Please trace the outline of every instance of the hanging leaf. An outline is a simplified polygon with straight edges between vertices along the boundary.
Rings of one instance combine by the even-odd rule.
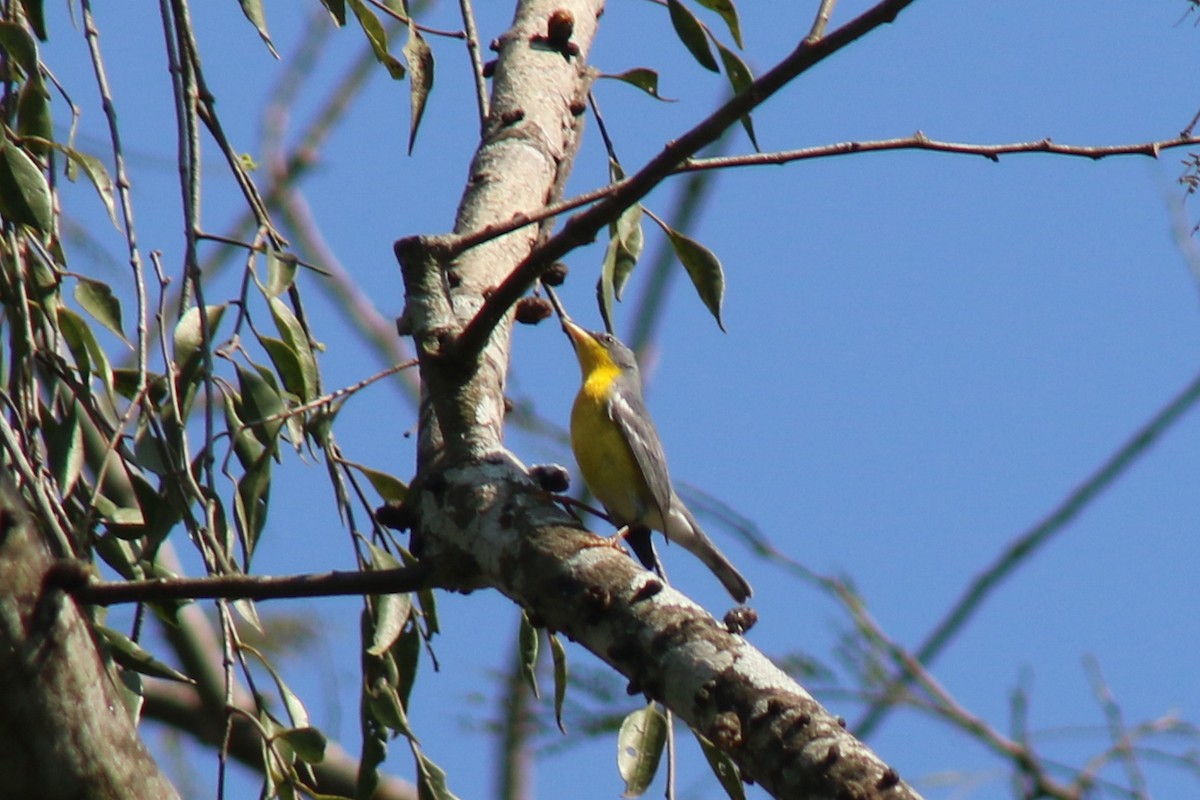
[[[522,612],[519,631],[519,646],[520,668],[521,674],[527,683],[535,698],[540,698],[536,672],[539,648],[539,635],[537,630],[531,623],[526,613]]]
[[[664,102],[677,102],[674,100],[662,97],[658,91],[658,85],[659,77],[656,71],[646,68],[635,68],[619,74],[604,74],[599,77],[621,81],[637,87],[653,97]]]
[[[100,281],[79,276],[74,292],[74,296],[79,305],[104,326],[123,340],[128,342],[123,333],[120,302],[108,285]]]
[[[201,324],[200,309],[197,305],[189,308],[181,317],[175,328],[173,337],[175,360],[182,372],[189,361],[200,356],[203,343],[203,332],[206,327],[209,337],[213,336],[226,308],[225,304],[208,306],[205,310],[205,325]]]
[[[714,39],[724,65],[726,74],[735,95],[741,92],[753,84],[753,76],[749,68],[738,55]],[[741,122],[756,151],[761,152],[757,140],[750,114],[741,116]]]
[[[95,157],[69,147],[59,146],[62,152],[68,156],[67,177],[74,182],[77,177],[77,169],[81,168],[96,189],[114,227],[120,228],[116,213],[113,182],[102,161]]]
[[[193,679],[154,658],[138,644],[120,632],[102,625],[94,625],[95,629],[101,636],[109,647],[114,661],[123,667],[145,675],[190,684],[196,684]]]
[[[50,188],[44,173],[24,150],[6,138],[0,146],[0,213],[13,222],[29,225],[43,232],[51,232],[53,225],[53,214]]]
[[[729,756],[693,730],[695,736],[707,761],[721,784],[730,800],[745,800],[745,789],[737,766]]]
[[[703,26],[695,16],[678,0],[666,0],[672,24],[680,40],[701,66],[713,72],[719,72],[718,64],[711,51]]]
[[[267,297],[277,297],[287,290],[293,285],[298,269],[298,260],[294,254],[280,252],[268,245],[266,251],[266,255],[268,278],[264,291]]]
[[[408,154],[411,155],[417,133],[434,80],[434,62],[432,50],[422,37],[410,18],[408,39],[403,49],[403,53],[407,62],[410,78],[410,102],[411,110],[410,133],[408,144]]]
[[[302,391],[298,393],[302,402],[306,403],[316,398],[318,393],[319,380],[315,357],[306,331],[290,308],[278,298],[271,297],[269,301],[269,307],[277,329],[288,346],[296,355],[300,368],[300,375],[303,382]]]
[[[448,789],[445,772],[432,761],[427,758],[420,750],[414,747],[414,753],[417,763],[418,781],[418,797],[422,800],[460,800]]]
[[[567,661],[565,648],[561,641],[555,633],[551,632],[548,636],[551,649],[555,687],[554,700],[555,721],[561,733],[566,734],[562,716],[568,677]]]
[[[720,329],[725,331],[721,315],[725,285],[723,268],[719,260],[713,252],[698,242],[673,229],[655,215],[650,216],[666,233],[674,251],[687,272],[702,301],[714,316]]]
[[[47,41],[47,31],[44,17],[43,0],[21,0],[21,4],[27,21],[40,41]]]
[[[50,95],[39,72],[35,71],[20,89],[18,94],[17,113],[18,124],[17,131],[30,151],[36,155],[43,155],[49,151],[53,132],[52,120],[50,110]]]
[[[643,237],[641,223],[642,209],[639,203],[623,211],[615,223],[609,225],[610,240],[607,248],[597,289],[600,311],[607,330],[612,331],[613,310],[615,303],[620,300],[625,286],[643,249]],[[624,179],[624,172],[615,160],[610,159],[610,180],[614,183]]]
[[[239,0],[244,14],[249,21],[253,24],[272,55],[277,61],[280,57],[273,44],[267,30],[265,16],[261,0]]]
[[[744,48],[737,10],[731,0],[696,0],[700,5],[714,11],[720,15],[726,24],[735,42],[739,48]]]
[[[318,729],[311,727],[301,727],[282,730],[277,733],[274,738],[286,742],[300,760],[311,764],[320,763],[324,758],[327,745],[327,738]]]
[[[644,794],[651,784],[656,774],[667,738],[667,725],[666,718],[652,703],[646,707],[633,712],[624,719],[618,734],[618,770],[625,783],[624,797],[631,798]]]
[[[0,49],[8,59],[16,63],[28,78],[38,73],[38,64],[39,60],[37,43],[24,26],[15,22],[5,21],[0,23]]]
[[[339,27],[344,26],[346,21],[345,0],[321,0],[322,4],[328,11]]]
[[[384,65],[393,79],[399,80],[404,78],[406,71],[402,63],[388,52],[388,41],[386,29],[375,14],[367,5],[364,0],[346,0],[355,14],[371,46],[377,60]]]
[[[408,494],[408,486],[401,480],[393,475],[376,470],[354,462],[346,462],[352,467],[362,473],[369,481],[380,496],[387,502],[402,503]]]

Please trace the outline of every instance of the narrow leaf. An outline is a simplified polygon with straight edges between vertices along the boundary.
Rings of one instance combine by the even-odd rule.
[[[701,299],[715,318],[721,330],[725,330],[721,315],[725,285],[722,265],[714,253],[695,240],[671,228],[656,217],[652,217],[666,233],[674,251],[686,270]]]
[[[28,78],[38,73],[38,48],[37,44],[24,26],[15,22],[5,21],[0,23],[0,49],[8,59],[16,63]]]
[[[96,625],[95,628],[109,646],[114,660],[121,666],[142,674],[179,682],[194,684],[194,680],[154,658],[134,641],[120,632],[102,625]]]
[[[75,167],[81,168],[96,189],[113,225],[119,229],[119,223],[117,219],[113,183],[110,175],[100,159],[69,147],[63,147],[62,151],[68,156],[68,179],[75,180]]]
[[[601,75],[600,77],[621,81],[637,87],[653,97],[664,102],[675,102],[677,101],[660,96],[658,89],[659,76],[656,71],[646,68],[634,68],[622,73]]]
[[[291,747],[301,761],[308,763],[320,763],[324,758],[328,739],[318,729],[311,727],[299,727],[283,730],[276,734],[275,738],[283,740]]]
[[[345,0],[321,0],[322,5],[326,8],[339,27],[344,26],[346,21]]]
[[[267,297],[277,297],[293,285],[298,269],[297,257],[291,253],[282,253],[269,246],[266,253],[268,276],[267,283],[264,290]]]
[[[410,133],[407,152],[411,155],[420,123],[423,116],[428,98],[434,83],[434,61],[432,51],[410,19],[408,39],[403,49],[403,53],[408,65],[410,80],[410,102],[411,110]]]
[[[175,328],[173,336],[175,360],[182,370],[190,359],[200,356],[203,343],[203,333],[205,327],[209,336],[213,336],[225,310],[225,304],[209,306],[205,309],[205,320],[202,326],[200,307],[196,306],[189,308],[181,317]]]
[[[460,800],[448,789],[445,772],[439,766],[429,759],[418,749],[414,748],[414,754],[417,760],[418,780],[418,797],[422,800]]]
[[[651,784],[657,771],[667,738],[667,727],[666,718],[653,704],[633,712],[624,719],[618,734],[618,767],[620,775],[625,782],[625,797],[637,797],[645,793]]]
[[[519,653],[521,674],[532,692],[535,698],[540,698],[536,672],[539,648],[539,635],[537,630],[530,622],[527,614],[522,612],[519,630]]]
[[[397,59],[388,52],[388,42],[386,30],[375,14],[367,5],[364,0],[346,0],[355,14],[367,38],[378,61],[385,66],[392,78],[398,80],[403,79],[405,75],[405,68]]]
[[[727,77],[735,94],[740,93],[753,83],[753,76],[749,68],[737,54],[714,40],[722,59]],[[741,122],[756,151],[760,151],[750,114],[741,116]]]
[[[694,735],[701,747],[703,753],[711,768],[721,784],[730,800],[745,800],[745,789],[737,766],[729,756],[693,730]]]
[[[568,678],[566,651],[564,646],[556,634],[552,632],[548,636],[552,655],[554,680],[555,686],[554,701],[555,721],[561,733],[566,734],[562,716]]]
[[[387,652],[400,637],[408,621],[412,608],[411,598],[409,594],[393,594],[375,596],[372,606],[376,617],[372,644],[367,651],[371,655],[380,656]]]
[[[319,384],[318,372],[315,357],[306,331],[290,308],[278,298],[272,297],[269,301],[270,310],[277,329],[285,342],[296,355],[300,367],[303,389],[299,394],[300,399],[306,403],[316,398]]]
[[[684,6],[680,0],[666,0],[672,24],[678,36],[681,41],[701,66],[713,72],[719,72],[718,64],[711,51],[703,26],[695,16]]]
[[[44,173],[23,149],[10,141],[6,140],[0,145],[0,212],[11,221],[29,225],[43,232],[51,232],[53,225],[53,214],[50,188]]]
[[[280,58],[272,42],[266,26],[265,14],[263,9],[261,0],[239,0],[243,12],[248,20],[253,24],[272,55],[276,60]]]
[[[19,91],[17,104],[18,132],[31,152],[37,155],[44,155],[49,149],[49,142],[53,137],[53,129],[50,108],[50,95],[39,73],[35,71]]]
[[[403,502],[408,493],[408,486],[402,481],[393,475],[376,470],[354,462],[348,462],[350,466],[362,473],[370,482],[374,488],[385,501],[399,503]]]
[[[43,0],[21,0],[21,4],[28,22],[40,41],[46,41],[48,37],[45,22],[43,4]]]
[[[129,341],[124,337],[120,302],[108,285],[100,281],[79,276],[74,292],[74,296],[79,305],[104,326],[124,341]]]
[[[735,5],[729,0],[696,0],[700,5],[714,11],[720,15],[726,24],[735,42],[739,48],[744,48],[738,15]]]

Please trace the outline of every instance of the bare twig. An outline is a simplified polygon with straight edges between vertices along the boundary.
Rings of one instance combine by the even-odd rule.
[[[996,561],[973,580],[956,603],[915,652],[915,656],[921,664],[928,665],[938,656],[996,587],[1052,538],[1059,533],[1093,500],[1105,490],[1142,455],[1175,423],[1200,400],[1200,375],[1196,375],[1183,390],[1138,430],[1090,476],[1064,499],[1046,518],[1010,543]],[[854,728],[860,736],[867,736],[891,710],[891,698],[910,681],[901,675],[868,710]]]
[[[93,581],[67,590],[81,603],[105,606],[124,603],[206,598],[262,600],[307,597],[400,593],[424,588],[431,569],[423,563],[400,568],[366,571],[337,571],[276,577],[253,575],[225,575],[201,578],[157,579],[133,581]],[[75,574],[69,567],[65,572]]]

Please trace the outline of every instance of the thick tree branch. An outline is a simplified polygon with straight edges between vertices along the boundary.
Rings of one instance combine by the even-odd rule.
[[[6,477],[0,479],[0,733],[0,772],[3,796],[71,800],[160,800],[179,797],[139,740],[114,676],[98,649],[88,620],[64,592],[45,585],[44,577],[54,562],[19,496]]]
[[[787,57],[703,121],[670,143],[620,188],[595,206],[568,220],[560,231],[531,253],[497,286],[460,336],[459,347],[462,357],[468,359],[481,352],[495,328],[521,296],[525,294],[548,267],[575,248],[593,241],[603,228],[617,219],[622,212],[643,198],[689,158],[716,140],[727,127],[733,125],[805,71],[883,24],[889,23],[915,0],[885,0],[823,38],[804,41]]]

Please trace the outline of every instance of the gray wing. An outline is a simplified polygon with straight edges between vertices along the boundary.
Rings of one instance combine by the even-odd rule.
[[[608,409],[610,417],[623,433],[626,440],[648,486],[664,526],[671,508],[672,490],[664,453],[658,434],[640,393],[625,385],[620,392],[615,392]]]

